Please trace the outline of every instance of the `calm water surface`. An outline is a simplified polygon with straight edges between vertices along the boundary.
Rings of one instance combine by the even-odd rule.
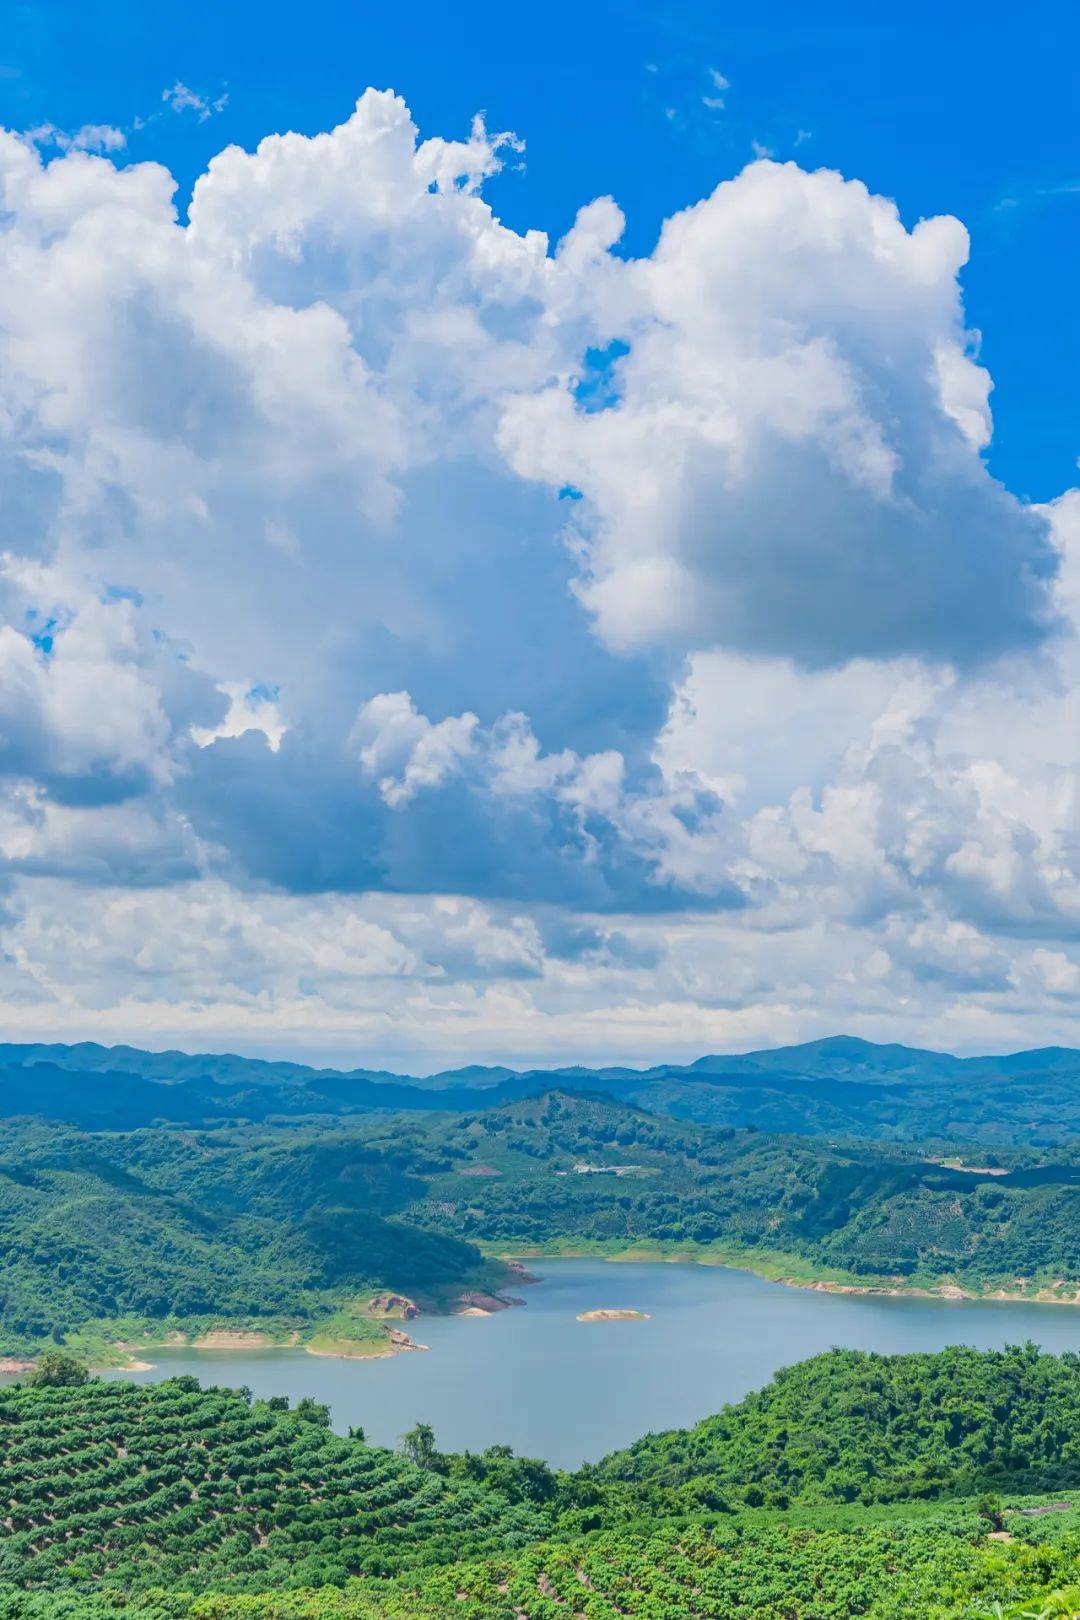
[[[313,1357],[302,1351],[155,1351],[153,1372],[122,1375],[142,1383],[190,1371],[206,1384],[248,1385],[258,1395],[309,1395],[330,1404],[335,1428],[361,1424],[372,1442],[391,1445],[419,1419],[432,1424],[442,1449],[479,1449],[498,1441],[566,1468],[603,1455],[651,1430],[688,1425],[764,1384],[776,1369],[835,1346],[887,1351],[934,1350],[956,1342],[988,1349],[1033,1338],[1049,1351],[1080,1350],[1080,1308],[826,1295],[766,1282],[746,1273],[709,1266],[554,1260],[529,1263],[542,1282],[523,1291],[528,1305],[486,1318],[424,1317],[408,1326],[431,1350],[365,1362]],[[601,1307],[632,1307],[651,1314],[647,1322],[578,1323],[577,1313]]]

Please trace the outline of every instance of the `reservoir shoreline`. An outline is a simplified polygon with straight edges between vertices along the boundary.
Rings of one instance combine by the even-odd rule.
[[[204,1385],[249,1386],[257,1396],[309,1397],[328,1405],[338,1432],[361,1426],[373,1444],[393,1446],[419,1421],[432,1424],[442,1450],[463,1450],[508,1443],[519,1456],[543,1457],[554,1466],[572,1467],[626,1445],[646,1432],[685,1427],[762,1387],[777,1369],[838,1346],[886,1354],[937,1350],[950,1343],[994,1349],[1033,1338],[1051,1352],[1080,1351],[1080,1313],[1032,1310],[1030,1301],[960,1300],[915,1295],[842,1295],[801,1287],[775,1287],[749,1270],[715,1265],[592,1258],[542,1258],[535,1265],[543,1280],[528,1292],[527,1307],[500,1311],[485,1319],[433,1314],[407,1325],[432,1351],[357,1360],[309,1355],[303,1345],[225,1350],[170,1346],[148,1356],[156,1370],[112,1374],[141,1383],[192,1373]]]
[[[1014,1306],[1080,1306],[1080,1284],[1066,1278],[1019,1288],[962,1284],[949,1277],[908,1281],[894,1277],[858,1278],[814,1265],[803,1257],[780,1252],[649,1244],[558,1243],[550,1245],[481,1245],[484,1253],[514,1267],[518,1284],[536,1282],[524,1269],[527,1262],[599,1262],[606,1266],[685,1266],[738,1273],[793,1290],[837,1297]],[[374,1319],[385,1336],[356,1339],[309,1329],[305,1337],[298,1328],[264,1329],[221,1323],[184,1332],[172,1327],[164,1336],[128,1333],[124,1339],[110,1340],[99,1323],[90,1357],[95,1372],[145,1373],[155,1370],[156,1362],[145,1358],[179,1350],[232,1356],[259,1352],[296,1350],[320,1359],[380,1363],[408,1352],[429,1350],[384,1315]],[[401,1296],[392,1296],[408,1320],[422,1316],[426,1325],[450,1318],[487,1318],[528,1304],[515,1296],[466,1292],[448,1309],[426,1300],[422,1308]],[[32,1358],[19,1356],[0,1363],[0,1379],[32,1371]]]
[[[714,1267],[743,1272],[786,1287],[837,1295],[1080,1307],[1080,1280],[1054,1279],[1053,1283],[1010,1288],[993,1284],[981,1287],[969,1282],[959,1283],[947,1272],[938,1279],[908,1280],[898,1277],[873,1277],[867,1280],[816,1265],[804,1257],[781,1251],[732,1250],[709,1246],[668,1246],[644,1243],[622,1244],[590,1243],[516,1246],[508,1247],[480,1243],[483,1253],[513,1264],[546,1259],[595,1260],[617,1264],[683,1264]]]
[[[519,1281],[536,1282],[523,1269],[526,1262],[546,1259],[559,1261],[596,1260],[612,1265],[649,1264],[705,1266],[740,1272],[783,1287],[836,1296],[999,1304],[1080,1306],[1080,1284],[1061,1279],[1051,1288],[1043,1286],[1027,1292],[997,1288],[978,1291],[944,1279],[938,1285],[909,1283],[890,1278],[871,1281],[838,1280],[799,1257],[781,1254],[636,1244],[632,1245],[561,1245],[549,1247],[533,1246],[504,1249],[482,1244],[483,1252],[521,1270]],[[376,1362],[409,1351],[427,1351],[431,1348],[399,1329],[391,1329],[385,1339],[372,1341],[302,1341],[297,1330],[281,1335],[223,1326],[187,1339],[175,1331],[163,1340],[147,1338],[136,1343],[111,1343],[107,1346],[129,1359],[92,1369],[97,1372],[150,1372],[157,1366],[141,1357],[166,1349],[241,1351],[300,1349],[315,1357],[358,1362]],[[461,1304],[454,1310],[415,1310],[415,1315],[487,1317],[495,1313],[485,1305]],[[639,1319],[640,1313],[601,1309],[580,1314],[578,1320]],[[522,1307],[528,1301],[504,1296],[495,1309]],[[798,1263],[805,1275],[791,1275],[787,1268]],[[33,1363],[27,1362],[17,1370],[29,1371]]]

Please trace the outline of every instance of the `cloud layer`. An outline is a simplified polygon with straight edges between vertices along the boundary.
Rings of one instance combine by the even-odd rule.
[[[436,1063],[451,1055],[647,1057],[839,1027],[960,1044],[1067,1037],[1076,1013],[1080,880],[1079,736],[1080,496],[1035,510],[987,472],[991,385],[964,320],[958,280],[969,246],[956,219],[902,223],[892,203],[833,173],[759,161],[666,224],[649,258],[620,256],[621,212],[610,198],[587,202],[563,242],[505,229],[483,198],[484,183],[522,144],[477,122],[464,140],[420,139],[400,98],[368,90],[347,122],[315,138],[287,135],[215,157],[180,222],[168,173],[152,163],[124,167],[75,140],[49,161],[31,139],[0,135],[0,844],[6,952],[0,999],[10,1029],[280,1044]]]

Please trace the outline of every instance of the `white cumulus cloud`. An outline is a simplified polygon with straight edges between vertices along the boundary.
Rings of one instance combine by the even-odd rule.
[[[396,1052],[644,1056],[750,1041],[840,1027],[969,1043],[1050,1036],[1074,1016],[1080,913],[1080,496],[1034,509],[989,476],[992,389],[960,297],[969,238],[955,218],[904,223],[894,204],[839,174],[759,160],[668,220],[652,254],[624,257],[617,201],[587,198],[563,241],[502,224],[484,195],[491,175],[520,165],[521,140],[476,120],[460,139],[420,136],[399,96],[369,90],[337,129],[224,148],[197,181],[185,222],[164,167],[112,162],[123,136],[109,126],[0,136],[0,875],[6,887],[1,1001],[9,1027],[143,1034],[151,1027],[264,1041],[310,1028]],[[176,83],[161,106],[203,119],[224,102]]]

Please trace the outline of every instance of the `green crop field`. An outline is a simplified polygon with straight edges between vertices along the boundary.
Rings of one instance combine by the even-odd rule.
[[[420,1428],[407,1438],[406,1456],[329,1432],[324,1407],[263,1400],[179,1378],[151,1387],[89,1380],[61,1356],[34,1381],[0,1391],[0,1620],[439,1620],[618,1620],[965,1620],[1076,1615],[1080,1574],[1080,1359],[1016,1350],[888,1357],[835,1351],[788,1370],[763,1390],[690,1430],[650,1437],[599,1464],[560,1474],[498,1446],[480,1454],[442,1454]]]

